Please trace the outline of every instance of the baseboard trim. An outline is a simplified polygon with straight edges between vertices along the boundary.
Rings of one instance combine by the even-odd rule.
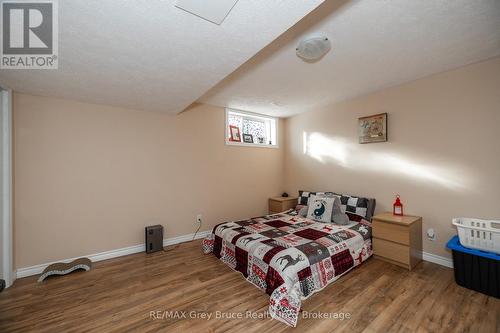
[[[451,259],[433,254],[432,253],[422,252],[422,259],[425,261],[431,262],[436,264],[450,268],[453,268],[453,262]]]
[[[94,262],[115,258],[145,251],[145,244],[137,245],[113,250],[82,256],[81,257],[86,257],[90,259]],[[17,278],[21,278],[39,274],[49,265],[56,262],[70,262],[80,257],[76,257],[47,263],[17,269],[15,276]],[[195,234],[190,234],[169,238],[163,239],[163,246],[168,246],[203,238],[211,232],[211,229],[206,231],[202,231]]]
[[[169,238],[167,238],[163,240],[163,246],[168,246],[177,244],[194,240],[197,239],[204,238],[213,230],[205,230],[207,231],[202,231],[195,234],[190,234]]]

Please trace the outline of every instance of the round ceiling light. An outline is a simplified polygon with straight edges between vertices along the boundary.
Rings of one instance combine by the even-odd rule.
[[[296,54],[301,58],[306,61],[314,61],[318,60],[324,56],[331,49],[331,45],[330,41],[327,37],[323,36],[317,36],[311,37],[301,40],[299,44],[296,49]]]

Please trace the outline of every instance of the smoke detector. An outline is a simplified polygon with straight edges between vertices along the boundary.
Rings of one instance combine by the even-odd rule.
[[[298,57],[302,58],[304,60],[309,62],[318,60],[324,56],[331,49],[331,45],[330,41],[328,37],[322,36],[313,36],[300,41],[296,49],[296,53]]]

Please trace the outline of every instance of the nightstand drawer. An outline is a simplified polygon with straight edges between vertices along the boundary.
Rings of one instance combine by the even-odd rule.
[[[269,200],[269,211],[272,212],[281,212],[282,206],[282,202],[275,201],[273,200]]]
[[[375,220],[375,221],[372,225],[372,231],[373,237],[386,240],[390,240],[390,241],[406,245],[410,245],[410,238],[409,227],[385,222],[379,220]]]
[[[373,248],[376,255],[392,260],[396,262],[401,263],[406,265],[410,265],[410,250],[408,246],[403,245],[388,241],[376,238],[373,238]]]

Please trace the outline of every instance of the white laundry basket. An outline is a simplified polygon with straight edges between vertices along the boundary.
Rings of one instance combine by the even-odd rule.
[[[452,222],[457,228],[460,242],[464,247],[466,247],[494,253],[500,254],[500,221],[490,220],[484,220],[472,218],[454,218]]]

